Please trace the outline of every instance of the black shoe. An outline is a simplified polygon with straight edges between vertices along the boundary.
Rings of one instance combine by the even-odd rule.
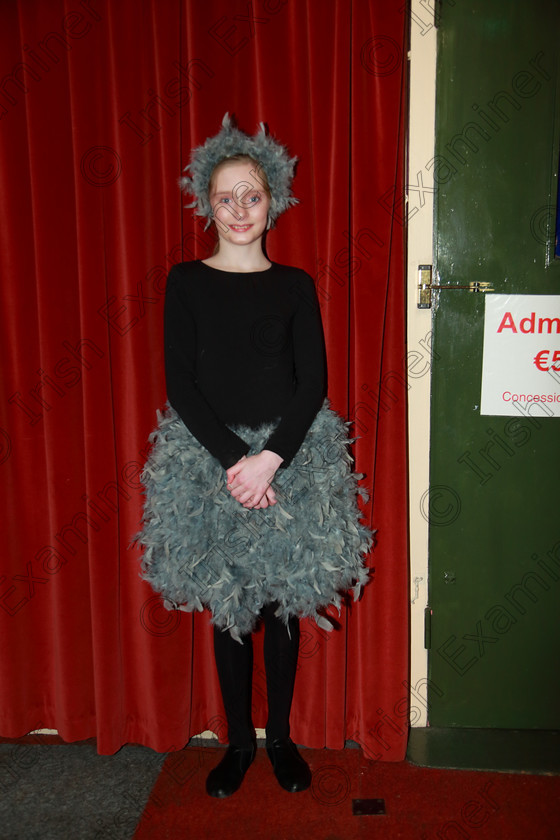
[[[230,745],[221,761],[209,774],[206,781],[206,791],[211,796],[221,798],[228,797],[238,790],[248,769],[255,758],[256,746],[244,748]]]
[[[290,738],[281,738],[267,743],[266,748],[269,757],[276,777],[281,787],[290,792],[297,792],[306,790],[310,786],[312,778],[310,768],[301,756]]]

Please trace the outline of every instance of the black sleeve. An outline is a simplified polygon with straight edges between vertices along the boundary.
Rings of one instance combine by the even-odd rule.
[[[281,466],[286,468],[300,447],[306,434],[322,404],[326,394],[326,366],[324,340],[320,310],[313,280],[307,273],[301,272],[300,276],[290,288],[290,293],[296,296],[297,301],[292,326],[296,388],[294,395],[282,415],[279,425],[263,447],[280,455],[284,460]]]
[[[164,348],[166,381],[168,401],[197,440],[227,469],[248,452],[250,447],[221,421],[209,405],[197,386],[195,363],[196,355],[196,324],[189,308],[183,287],[187,281],[179,266],[174,266],[169,273],[166,290],[164,312]]]

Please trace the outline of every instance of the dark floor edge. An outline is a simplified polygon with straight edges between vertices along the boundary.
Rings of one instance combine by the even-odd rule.
[[[453,728],[425,727],[427,728],[411,728],[406,758],[410,763],[418,766],[442,769],[473,770],[550,775],[560,775],[560,731]]]

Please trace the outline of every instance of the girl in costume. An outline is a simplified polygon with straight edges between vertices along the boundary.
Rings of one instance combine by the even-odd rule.
[[[311,783],[311,771],[290,738],[289,718],[297,664],[300,617],[312,617],[323,629],[333,629],[323,613],[330,604],[339,607],[343,593],[352,587],[356,599],[369,574],[362,563],[372,544],[372,534],[359,520],[357,478],[351,470],[346,424],[328,407],[322,326],[313,280],[304,271],[268,260],[263,237],[279,215],[296,202],[290,190],[296,160],[261,127],[253,138],[238,130],[226,114],[219,133],[194,150],[181,187],[193,196],[197,214],[215,224],[219,244],[211,258],[175,265],[169,273],[165,303],[165,360],[168,403],[151,438],[153,447],[142,477],[145,489],[143,529],[136,539],[143,547],[142,576],[163,596],[167,609],[211,610],[215,657],[227,722],[229,745],[221,762],[210,774],[205,785],[210,796],[227,797],[238,789],[256,754],[255,733],[251,719],[252,633],[258,622],[264,621],[264,653],[268,702],[266,748],[279,784],[290,792],[305,790]]]

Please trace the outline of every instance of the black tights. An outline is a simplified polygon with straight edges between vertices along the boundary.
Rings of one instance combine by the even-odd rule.
[[[291,618],[287,626],[273,614],[277,608],[277,602],[264,606],[260,614],[264,622],[264,658],[267,684],[268,716],[266,727],[267,742],[289,736],[289,718],[296,672],[299,643],[299,622],[297,618]],[[214,627],[214,652],[228,725],[228,738],[230,744],[247,747],[254,743],[254,731],[251,713],[253,655],[252,638],[250,634],[243,637],[243,645],[234,640],[228,631],[221,631]]]

